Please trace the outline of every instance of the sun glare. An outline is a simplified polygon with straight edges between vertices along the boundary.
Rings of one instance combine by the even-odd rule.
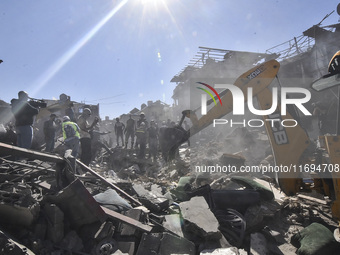
[[[91,40],[104,25],[129,1],[127,0],[123,0],[116,6],[105,16],[96,24],[82,37],[73,45],[58,59],[41,75],[35,83],[35,87],[31,94],[34,95],[40,91],[64,66],[81,50],[83,46],[87,44],[87,42]]]

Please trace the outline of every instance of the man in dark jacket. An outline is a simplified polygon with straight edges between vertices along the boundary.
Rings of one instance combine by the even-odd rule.
[[[46,121],[45,120],[43,129],[45,138],[46,147],[45,151],[48,152],[52,152],[54,149],[55,142],[56,126],[55,122],[56,116],[55,114],[51,114],[49,120]]]
[[[28,100],[29,98],[27,92],[21,90],[18,94],[18,99],[12,99],[11,102],[12,111],[14,115],[16,121],[15,122],[17,137],[17,146],[24,148],[30,149],[32,144],[33,136],[33,126],[34,116],[38,114],[38,109],[32,106]]]

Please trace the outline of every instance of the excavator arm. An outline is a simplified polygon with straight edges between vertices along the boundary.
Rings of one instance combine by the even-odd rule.
[[[303,128],[298,124],[296,126],[286,128],[279,124],[283,121],[294,119],[289,112],[284,116],[280,116],[280,107],[278,106],[275,112],[269,116],[263,116],[266,129],[272,149],[276,164],[283,167],[287,167],[291,170],[285,173],[281,172],[278,173],[279,184],[284,192],[291,195],[296,193],[299,189],[301,185],[296,168],[300,161],[304,152],[309,145],[309,139],[307,134]],[[247,100],[247,90],[250,86],[253,90],[252,96],[257,98],[261,110],[268,110],[272,105],[272,94],[268,87],[276,77],[279,70],[280,64],[275,60],[270,60],[255,67],[242,74],[233,84],[242,90],[245,103]],[[187,139],[213,123],[214,119],[218,119],[233,111],[233,94],[229,91],[221,97],[222,105],[218,104],[213,107],[204,115],[199,120],[194,111],[189,110],[183,111],[183,116],[180,125],[185,117],[189,117],[193,125],[188,132],[183,132],[182,136],[172,148],[172,153],[181,144],[185,142]],[[274,122],[266,121],[274,118],[281,121]]]
[[[247,100],[247,89],[252,86],[253,90],[253,96],[255,96],[270,85],[276,76],[280,66],[279,62],[275,60],[270,60],[251,69],[244,73],[234,82],[234,86],[235,86],[241,89],[243,93],[245,103]],[[222,105],[217,104],[209,110],[207,114],[198,119],[195,113],[191,111],[184,111],[184,114],[188,115],[193,125],[190,131],[190,137],[208,126],[213,123],[214,119],[218,119],[228,114],[233,111],[233,97],[232,93],[226,93],[221,99]]]

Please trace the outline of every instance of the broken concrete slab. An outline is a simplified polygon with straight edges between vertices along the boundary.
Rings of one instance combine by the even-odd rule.
[[[183,237],[184,237],[184,235],[182,229],[182,224],[181,219],[179,214],[172,214],[168,215],[165,215],[165,220],[163,223],[163,227],[177,234],[178,236]]]
[[[160,193],[155,189],[151,191],[147,190],[140,184],[134,184],[133,186],[133,190],[135,191],[138,196],[139,200],[149,209],[153,212],[160,212],[165,209],[169,207],[169,200],[164,197],[164,195]]]
[[[198,235],[207,240],[211,240],[215,239],[216,240],[221,238],[221,232],[218,230],[219,224],[216,218],[209,208],[209,207],[204,197],[194,197],[186,202],[182,202],[179,204],[181,212],[182,217],[185,222],[185,230],[192,232]]]
[[[67,218],[70,222],[72,226],[76,229],[86,224],[90,224],[96,222],[96,221],[103,222],[107,219],[107,216],[103,210],[93,197],[84,186],[78,178],[75,181],[58,193],[56,197],[51,197],[51,200],[61,208]]]

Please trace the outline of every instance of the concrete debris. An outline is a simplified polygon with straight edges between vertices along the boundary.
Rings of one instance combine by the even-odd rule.
[[[165,196],[158,191],[160,190],[154,189],[149,191],[145,189],[142,185],[137,184],[133,184],[133,188],[137,195],[141,203],[153,212],[160,212],[165,209],[169,206],[169,200],[164,197]]]
[[[217,240],[221,238],[221,232],[218,230],[219,224],[215,216],[211,211],[204,197],[193,197],[189,201],[180,203],[179,205],[186,229],[189,231],[194,233],[206,240]]]
[[[170,162],[160,158],[155,160],[138,158],[135,149],[111,148],[106,146],[90,165],[86,165],[77,159],[71,157],[66,160],[64,156],[19,148],[8,144],[0,144],[0,254],[90,254],[167,255],[173,254],[206,255],[293,254],[306,247],[305,241],[311,240],[309,226],[315,222],[321,223],[328,232],[323,236],[330,236],[330,232],[337,227],[337,222],[332,219],[330,197],[316,196],[316,193],[302,193],[289,197],[284,195],[271,176],[256,176],[245,174],[226,174],[196,173],[191,170],[192,165],[206,166],[214,162],[239,168],[248,164],[250,155],[251,161],[260,164],[271,164],[272,156],[265,155],[260,159],[248,150],[234,153],[225,152],[221,141],[213,141],[195,147],[181,146],[175,159]],[[234,144],[238,148],[248,143],[257,143],[255,136],[239,129],[235,136],[246,136],[241,144]],[[233,144],[236,138],[232,136],[226,139]],[[319,246],[318,250],[325,251],[325,247]],[[206,154],[201,155],[206,147]]]
[[[171,214],[169,215],[165,215],[165,219],[163,223],[163,227],[177,234],[178,236],[183,237],[184,237],[184,235],[182,229],[182,225],[181,218],[179,214]]]

